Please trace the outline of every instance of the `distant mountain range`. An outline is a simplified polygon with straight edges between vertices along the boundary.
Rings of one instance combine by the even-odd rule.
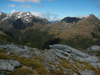
[[[100,45],[100,43],[97,41],[100,41],[100,21],[95,15],[91,14],[87,17],[82,18],[82,19],[75,17],[66,17],[63,19],[59,21],[53,21],[49,22],[47,19],[43,18],[37,17],[33,15],[29,12],[23,12],[19,11],[21,12],[17,12],[9,14],[9,15],[2,12],[0,14],[0,30],[1,34],[0,35],[0,39],[7,41],[13,42],[21,44],[23,44],[34,47],[43,48],[48,47],[49,44],[54,44],[58,43],[62,44],[66,44],[78,49],[85,49],[93,45]]]
[[[66,17],[63,19],[59,21],[56,21],[50,22],[44,18],[37,17],[33,15],[29,12],[16,12],[9,14],[10,15],[4,13],[0,13],[0,75],[100,75],[100,21],[95,15],[91,14],[89,16],[79,19],[81,18],[73,17]]]
[[[52,23],[56,23],[60,20],[56,20],[54,21],[49,21]]]
[[[33,15],[29,12],[17,12],[9,14],[1,13],[0,14],[0,75],[100,75],[100,21],[95,15],[91,14],[87,17],[82,18],[82,19],[75,17],[66,17],[63,19],[59,21],[56,21],[50,22],[44,18],[37,17]]]

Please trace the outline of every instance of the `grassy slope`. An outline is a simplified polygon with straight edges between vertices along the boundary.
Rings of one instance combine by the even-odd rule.
[[[85,49],[90,46],[93,45],[100,45],[100,43],[97,41],[100,41],[100,21],[98,20],[95,21],[93,18],[92,20],[88,18],[81,20],[75,24],[70,23],[66,23],[61,21],[52,25],[50,25],[48,29],[49,29],[50,34],[52,34],[57,35],[55,36],[61,39],[61,43],[66,44],[78,49]]]
[[[95,18],[94,18],[91,20],[90,18],[86,18],[86,19],[81,20],[78,22],[74,24],[70,23],[67,23],[60,21],[54,24],[49,24],[49,25],[41,23],[34,23],[32,27],[29,27],[24,30],[18,29],[13,29],[9,30],[10,32],[13,36],[13,37],[10,35],[8,33],[6,37],[6,35],[2,36],[1,35],[1,39],[8,40],[6,41],[11,41],[12,43],[12,41],[18,44],[23,44],[33,47],[43,48],[47,48],[49,44],[61,43],[64,44],[69,45],[75,48],[80,49],[87,49],[85,48],[89,47],[93,45],[100,45],[100,43],[97,41],[100,41],[100,21]]]

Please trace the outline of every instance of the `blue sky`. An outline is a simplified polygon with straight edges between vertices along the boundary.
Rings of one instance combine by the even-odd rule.
[[[65,17],[69,16],[73,17],[74,16],[79,17],[88,16],[89,14],[93,14],[100,18],[100,0],[0,0],[0,12],[4,12],[8,14],[15,10],[16,11],[28,11],[33,12],[31,13],[37,16],[44,17],[51,21],[52,20],[59,20]]]

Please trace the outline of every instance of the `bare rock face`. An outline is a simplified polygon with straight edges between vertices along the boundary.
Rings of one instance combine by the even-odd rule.
[[[80,18],[72,17],[66,17],[61,21],[65,21],[67,23],[75,23],[79,21],[80,20],[82,20]]]

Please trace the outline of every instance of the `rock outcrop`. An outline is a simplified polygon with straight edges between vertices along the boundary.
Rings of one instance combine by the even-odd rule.
[[[73,75],[94,75],[97,73],[94,71],[98,68],[100,68],[100,61],[99,63],[100,59],[99,58],[93,55],[88,54],[88,50],[90,51],[91,48],[93,51],[97,51],[100,47],[98,46],[93,46],[87,49],[87,53],[80,51],[67,45],[60,44],[50,45],[50,49],[46,49],[43,51],[41,51],[36,48],[32,48],[25,46],[24,47],[15,45],[13,44],[8,44],[10,45],[6,44],[8,45],[0,45],[0,49],[4,48],[9,53],[5,53],[9,56],[11,52],[12,53],[18,55],[21,57],[25,57],[27,59],[32,59],[31,57],[37,56],[41,58],[37,59],[37,61],[39,61],[43,63],[46,67],[47,70],[55,69],[59,70],[57,69],[62,69],[64,71],[64,75],[68,75],[70,73]],[[14,71],[16,67],[19,67],[20,66],[20,62],[12,60],[5,60],[1,59],[0,62],[0,68],[1,70]],[[30,67],[29,66],[29,70],[31,68],[31,69],[35,67]],[[43,61],[38,60],[40,59]],[[93,70],[94,68],[95,70]]]
[[[6,71],[14,71],[16,67],[20,67],[20,63],[18,61],[10,60],[1,60],[0,58],[0,69]]]
[[[88,62],[95,63],[99,61],[99,59],[94,56],[91,56],[85,53],[73,48],[69,46],[60,44],[55,44],[57,45],[50,45],[50,48],[55,50],[55,53],[62,58],[64,58],[69,59],[67,58],[72,59],[74,59],[80,61]],[[63,54],[67,55],[69,57],[65,57]]]

